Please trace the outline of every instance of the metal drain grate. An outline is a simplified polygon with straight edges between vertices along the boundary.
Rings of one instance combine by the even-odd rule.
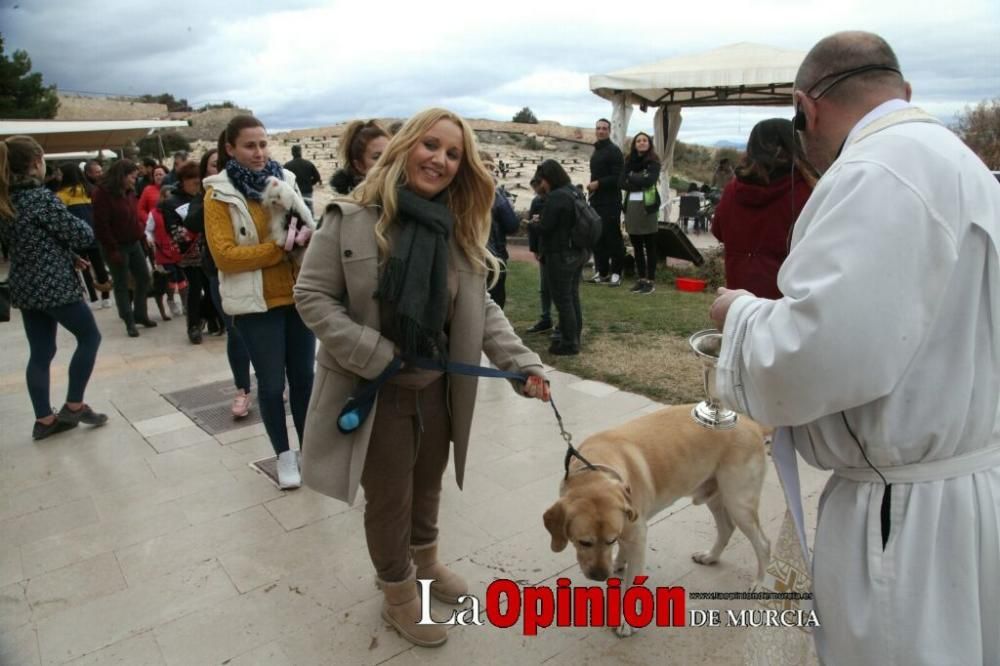
[[[272,456],[249,463],[250,467],[268,478],[274,485],[280,489],[277,472],[277,456]]]
[[[230,409],[237,390],[229,379],[189,388],[162,395],[166,399],[208,434],[214,435],[249,426],[262,422],[256,399],[256,383],[252,382],[251,390],[252,406],[248,416],[238,420],[233,418]],[[287,402],[285,408],[286,415],[290,413]]]

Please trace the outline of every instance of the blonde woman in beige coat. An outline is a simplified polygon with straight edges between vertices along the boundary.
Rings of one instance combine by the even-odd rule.
[[[305,260],[294,289],[299,313],[320,341],[317,372],[305,430],[303,480],[313,490],[352,503],[360,484],[365,489],[365,530],[370,554],[385,597],[381,615],[407,639],[419,645],[436,646],[446,642],[444,627],[417,625],[420,609],[415,578],[431,578],[433,595],[451,604],[468,591],[467,583],[437,560],[437,518],[442,481],[452,441],[457,484],[462,486],[478,379],[406,366],[405,359],[419,357],[478,365],[483,351],[498,368],[531,375],[527,383],[513,382],[516,392],[547,401],[548,391],[540,358],[522,344],[498,306],[487,295],[487,273],[497,262],[486,249],[494,195],[492,178],[479,159],[470,127],[457,114],[432,108],[409,119],[350,198],[330,204]],[[398,356],[404,359],[403,370],[382,386],[372,412],[354,432],[344,435],[337,428],[337,417],[360,381],[376,378]]]

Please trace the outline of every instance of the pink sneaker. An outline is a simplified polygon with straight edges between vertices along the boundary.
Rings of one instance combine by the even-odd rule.
[[[251,401],[249,395],[241,389],[234,398],[232,404],[231,410],[232,414],[235,419],[241,419],[249,415]]]

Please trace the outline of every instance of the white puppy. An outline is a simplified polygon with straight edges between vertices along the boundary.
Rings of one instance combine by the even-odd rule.
[[[312,215],[296,188],[282,180],[272,176],[267,179],[265,188],[262,194],[262,204],[271,211],[270,228],[270,237],[291,253],[294,261],[300,265],[310,237],[316,226]],[[292,222],[294,226],[290,227],[287,218],[289,213],[294,215]]]

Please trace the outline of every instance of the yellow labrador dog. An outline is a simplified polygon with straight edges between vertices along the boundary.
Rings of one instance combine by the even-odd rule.
[[[561,483],[560,498],[544,514],[544,523],[551,536],[551,549],[560,553],[572,541],[581,570],[589,579],[603,581],[613,575],[622,579],[623,585],[631,585],[636,576],[643,575],[646,550],[647,520],[682,497],[691,496],[695,504],[707,503],[716,521],[717,539],[710,550],[692,554],[695,563],[715,564],[737,526],[746,535],[753,547],[758,561],[757,581],[762,581],[769,558],[770,545],[759,524],[758,507],[765,471],[765,451],[761,426],[741,415],[735,429],[715,431],[699,426],[690,417],[692,405],[671,406],[591,436],[578,447],[581,454],[596,467],[593,471],[574,458],[567,479]],[[619,636],[631,635],[632,628],[625,625],[618,629]]]

